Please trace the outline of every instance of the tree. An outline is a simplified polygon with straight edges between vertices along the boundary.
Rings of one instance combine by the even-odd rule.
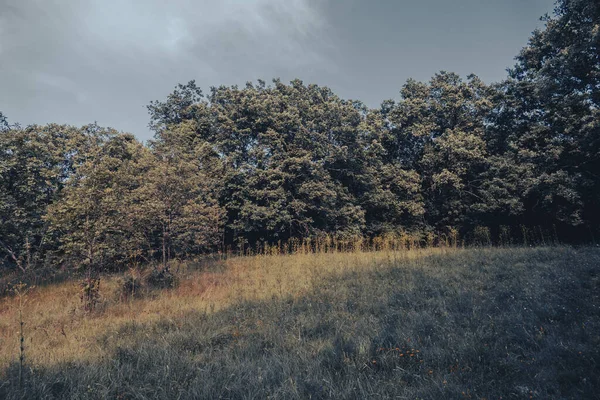
[[[370,235],[378,235],[399,230],[413,230],[423,228],[423,217],[425,210],[421,188],[422,182],[419,173],[403,164],[404,157],[408,155],[407,149],[398,149],[394,144],[393,133],[384,117],[386,111],[368,110],[365,115],[363,123],[361,139],[363,151],[364,168],[360,177],[360,186],[356,187],[354,191],[358,196],[361,207],[365,210],[366,226],[366,232]]]
[[[456,74],[442,71],[434,76],[428,84],[409,80],[401,91],[402,99],[399,103],[387,102],[383,104],[382,111],[388,125],[389,132],[382,140],[388,162],[394,162],[407,168],[416,170],[422,178],[422,192],[425,199],[425,216],[427,223],[438,228],[473,225],[473,205],[487,201],[481,191],[481,175],[488,167],[485,134],[486,118],[492,106],[492,90],[475,76],[471,74],[465,82]]]
[[[528,165],[528,186],[523,192],[526,220],[531,223],[540,224],[556,223],[565,226],[578,226],[584,222],[595,227],[600,221],[598,210],[600,205],[600,143],[597,138],[600,134],[600,58],[599,54],[600,32],[600,5],[596,2],[580,0],[559,0],[555,9],[554,17],[545,17],[545,29],[535,31],[528,44],[517,57],[517,64],[510,70],[508,79],[499,87],[501,95],[497,102],[494,123],[490,130],[495,143],[503,149],[515,165]]]
[[[131,135],[118,133],[114,130],[95,127],[86,131],[85,146],[86,152],[82,154],[74,172],[65,183],[65,187],[59,200],[51,205],[47,218],[51,225],[52,230],[60,240],[60,255],[75,268],[97,272],[103,269],[115,269],[125,264],[138,255],[137,250],[148,246],[145,239],[140,213],[136,211],[137,202],[133,195],[134,191],[141,186],[145,176],[152,167],[152,159],[148,150]]]
[[[48,207],[57,199],[72,173],[77,159],[82,138],[82,132],[74,127],[51,124],[44,126],[31,125],[26,128],[14,127],[0,132],[0,258],[0,262],[7,267],[17,267],[23,271],[44,261],[47,250],[54,248],[55,244],[54,238],[49,236],[47,223],[45,219]]]
[[[0,132],[2,132],[7,130],[11,127],[10,126],[7,119],[5,115],[0,111]]]
[[[153,230],[160,239],[160,253],[162,257],[163,266],[167,268],[169,260],[174,256],[196,254],[213,251],[221,244],[223,232],[223,211],[219,206],[215,198],[215,188],[216,176],[209,175],[214,172],[210,165],[205,165],[210,156],[202,153],[205,149],[193,147],[190,141],[191,135],[188,121],[175,125],[170,125],[168,129],[161,130],[159,139],[152,144],[154,164],[145,177],[145,182],[135,194],[140,206],[141,214],[145,216],[147,229]]]
[[[354,103],[341,100],[328,89],[312,85],[306,86],[298,79],[287,86],[276,80],[273,86],[247,84],[242,90],[236,86],[213,88],[206,101],[184,102],[186,109],[176,115],[186,115],[187,121],[164,117],[161,113],[151,113],[154,126],[162,126],[157,132],[157,142],[165,141],[163,134],[187,123],[193,129],[186,136],[189,149],[198,148],[210,149],[211,159],[202,162],[219,170],[218,201],[227,213],[226,240],[229,245],[238,239],[245,243],[286,240],[292,237],[304,237],[322,232],[335,232],[348,235],[359,234],[364,226],[364,213],[352,192],[352,185],[363,160],[358,133],[362,118]],[[177,109],[182,92],[195,89],[179,86],[166,103],[153,102],[153,110]]]

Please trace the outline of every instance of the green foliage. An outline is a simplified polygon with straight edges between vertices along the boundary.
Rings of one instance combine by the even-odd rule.
[[[48,235],[48,224],[44,219],[48,207],[56,201],[66,182],[72,174],[80,155],[82,135],[80,130],[71,127],[52,124],[45,126],[30,126],[26,128],[13,127],[0,132],[0,262],[9,267],[17,267],[24,271],[32,266],[43,264],[47,250],[55,247],[54,237]]]
[[[217,183],[218,203],[226,212],[226,239],[229,244],[238,239],[245,243],[286,240],[327,232],[348,236],[361,234],[366,227],[386,223],[396,227],[404,215],[406,220],[422,213],[417,186],[418,177],[396,166],[384,166],[372,153],[371,146],[377,135],[366,122],[367,109],[359,103],[341,100],[328,89],[294,80],[288,86],[275,79],[272,86],[248,84],[245,88],[231,87],[213,88],[207,100],[192,104],[186,103],[187,111],[178,114],[190,117],[184,122],[166,118],[158,110],[171,110],[180,102],[181,92],[194,92],[195,85],[181,86],[164,103],[154,102],[151,107],[153,126],[160,126],[155,144],[172,148],[170,135],[179,130],[185,130],[184,143],[185,151],[201,157],[203,167],[220,175]],[[391,218],[382,221],[378,208],[388,210]],[[380,177],[380,167],[385,168],[386,173]]]
[[[475,217],[472,210],[487,202],[481,176],[489,167],[488,155],[485,138],[486,119],[492,107],[493,90],[472,74],[465,82],[457,74],[442,72],[435,75],[429,83],[422,83],[409,80],[401,90],[402,100],[396,104],[392,102],[385,103],[382,109],[389,126],[387,134],[382,142],[388,158],[416,171],[421,177],[421,192],[425,200],[425,218],[428,224],[439,229],[452,226],[471,226]]]
[[[222,242],[223,212],[216,201],[216,184],[215,168],[205,163],[210,156],[203,156],[204,149],[195,149],[189,144],[190,130],[186,124],[181,124],[168,131],[162,131],[161,140],[152,143],[154,164],[145,177],[145,183],[139,188],[139,203],[142,207],[144,218],[148,221],[147,226],[154,227],[154,232],[158,232],[161,240],[163,267],[166,268],[168,260],[172,257],[209,252]]]
[[[137,277],[133,275],[129,275],[124,278],[121,288],[121,299],[125,300],[126,299],[132,299],[140,296],[142,291],[142,284],[141,280]]]
[[[518,62],[509,73],[509,78],[499,86],[501,95],[497,102],[493,133],[497,138],[495,142],[507,151],[505,155],[513,164],[527,165],[528,173],[523,177],[529,181],[526,190],[522,195],[529,218],[539,221],[551,219],[562,225],[580,225],[597,226],[599,221],[600,191],[600,143],[598,139],[600,132],[600,61],[598,55],[600,40],[600,5],[596,2],[581,0],[562,0],[557,2],[554,18],[546,17],[546,29],[535,31],[528,44],[517,57]]]
[[[7,119],[5,115],[0,111],[0,132],[3,131],[7,130],[11,127],[10,126]]]
[[[88,312],[94,311],[100,300],[100,278],[96,276],[88,275],[85,279],[80,282],[80,297],[84,310]]]
[[[172,288],[176,286],[178,282],[176,277],[170,271],[168,268],[162,269],[154,268],[149,275],[146,280],[147,285],[151,288],[158,289],[163,289]]]
[[[152,160],[148,150],[135,140],[132,135],[119,134],[111,130],[100,129],[87,136],[87,153],[67,181],[60,199],[50,207],[47,217],[53,231],[60,239],[60,255],[76,268],[91,269],[95,271],[113,268],[125,262],[133,250],[146,247],[144,232],[137,220],[135,190],[141,186],[145,174],[150,169]]]
[[[546,27],[534,33],[504,82],[487,86],[473,74],[465,78],[443,70],[426,83],[409,79],[400,91],[400,101],[385,100],[377,111],[357,101],[340,98],[328,88],[300,81],[264,83],[214,87],[205,95],[194,81],[180,85],[163,101],[152,101],[148,107],[155,139],[145,146],[130,135],[92,125],[79,128],[55,125],[21,127],[9,124],[0,112],[0,264],[14,271],[60,265],[76,269],[116,269],[141,261],[161,260],[165,269],[171,259],[234,248],[241,250],[279,243],[302,243],[306,238],[330,235],[343,240],[415,231],[425,238],[454,231],[462,238],[479,227],[488,227],[495,238],[502,225],[517,233],[521,226],[557,230],[573,241],[594,240],[600,221],[600,61],[598,57],[600,5],[584,0],[559,0],[553,17],[545,17]]]

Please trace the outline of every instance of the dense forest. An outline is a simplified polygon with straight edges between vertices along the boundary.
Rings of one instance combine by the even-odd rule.
[[[493,242],[504,232],[514,237],[528,227],[538,227],[563,241],[597,241],[600,211],[600,2],[585,0],[560,0],[542,30],[535,31],[503,82],[488,85],[473,74],[465,78],[441,71],[428,82],[407,81],[400,91],[400,100],[384,100],[378,109],[370,109],[359,101],[342,99],[328,88],[295,80],[287,84],[277,80],[211,88],[206,94],[193,81],[179,86],[163,101],[152,101],[148,107],[154,139],[145,145],[130,134],[92,124],[80,128],[58,124],[19,126],[0,114],[0,271],[25,271],[42,267],[117,269],[135,262],[165,262],[174,258],[267,244],[273,245],[327,234],[340,239],[403,233],[468,236],[485,228]]]

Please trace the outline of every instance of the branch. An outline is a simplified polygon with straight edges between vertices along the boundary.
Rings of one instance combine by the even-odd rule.
[[[26,272],[21,263],[18,259],[15,254],[4,242],[0,240],[0,245],[2,245],[9,254],[18,267],[22,272]]]

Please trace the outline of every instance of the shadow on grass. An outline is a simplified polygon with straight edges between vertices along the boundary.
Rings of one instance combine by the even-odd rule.
[[[77,275],[68,271],[44,267],[46,268],[32,269],[22,273],[17,271],[0,276],[0,298],[14,295],[13,288],[19,284],[25,284],[29,287],[33,286],[40,287],[56,284],[71,280],[77,277]]]
[[[529,250],[474,250],[397,265],[324,278],[306,297],[242,303],[212,315],[195,312],[175,320],[165,319],[152,324],[128,323],[117,332],[98,338],[98,346],[110,350],[111,357],[98,363],[62,364],[43,369],[26,370],[22,389],[18,384],[18,365],[10,366],[0,384],[0,398],[106,398],[129,399],[152,398],[394,398],[570,398],[577,399],[594,398],[600,388],[600,307],[599,292],[600,252],[592,249],[537,249]]]

